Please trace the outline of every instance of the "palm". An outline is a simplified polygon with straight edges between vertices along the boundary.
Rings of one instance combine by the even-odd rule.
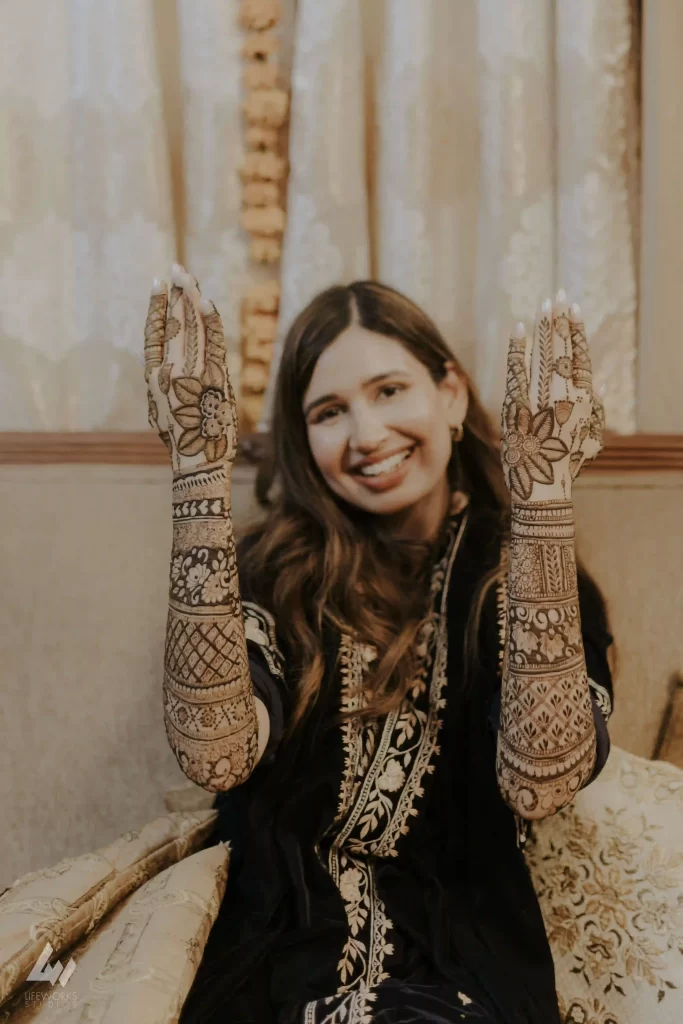
[[[175,268],[170,295],[163,281],[151,296],[145,331],[145,376],[148,386],[148,415],[150,426],[158,430],[171,455],[174,471],[181,475],[207,464],[233,463],[237,445],[237,421],[235,401],[226,366],[226,347],[221,319],[214,305],[202,299],[196,282],[180,268]]]
[[[584,462],[596,456],[602,448],[604,417],[603,406],[593,392],[591,366],[584,326],[577,306],[568,309],[564,293],[559,292],[554,309],[548,299],[537,316],[530,352],[522,325],[518,325],[510,340],[507,368],[506,389],[502,415],[502,452],[504,473],[513,501],[519,502],[569,499],[571,492],[571,481],[576,478]]]

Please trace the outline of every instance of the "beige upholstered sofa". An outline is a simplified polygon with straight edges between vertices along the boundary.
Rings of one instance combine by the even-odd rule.
[[[208,845],[216,812],[206,808],[173,812],[99,850],[22,877],[0,896],[0,1022],[54,1024],[169,1024],[178,1018],[225,891],[230,851],[224,844]],[[567,1024],[681,1024],[683,1020],[683,771],[663,762],[651,762],[615,748],[600,778],[580,794],[574,806],[539,824],[526,851],[554,955],[563,1020]],[[206,794],[188,789],[185,801],[206,800]],[[27,980],[36,967],[47,977]]]

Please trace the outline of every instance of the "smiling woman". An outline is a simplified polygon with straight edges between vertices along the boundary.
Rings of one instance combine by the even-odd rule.
[[[394,533],[398,536],[423,538],[437,531],[449,504],[450,494],[445,470],[452,455],[452,431],[460,428],[465,418],[468,401],[468,386],[459,378],[452,361],[445,363],[445,372],[437,383],[424,364],[398,341],[361,326],[356,315],[353,321],[319,357],[304,399],[310,451],[327,485],[341,498],[370,513],[399,516]]]
[[[564,806],[599,773],[607,758],[612,690],[606,652],[610,640],[601,594],[575,562],[570,482],[601,441],[599,406],[592,393],[588,352],[580,316],[562,294],[540,314],[531,348],[518,328],[509,346],[502,456],[475,388],[429,317],[400,293],[371,280],[330,288],[303,309],[287,333],[278,374],[273,428],[275,492],[264,519],[234,547],[229,496],[237,439],[221,324],[213,304],[201,299],[194,280],[177,267],[170,295],[157,282],[146,333],[150,420],[166,439],[174,469],[173,551],[165,668],[165,721],[170,744],[187,776],[218,795],[218,838],[230,841],[235,852],[228,890],[183,1013],[183,1024],[224,1020],[287,1024],[365,1024],[430,1018],[436,1024],[475,1020],[492,1024],[559,1024],[551,952],[522,850],[527,824]]]

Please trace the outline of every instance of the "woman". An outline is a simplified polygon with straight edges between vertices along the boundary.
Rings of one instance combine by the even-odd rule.
[[[236,555],[230,512],[230,473],[236,449],[235,411],[220,317],[182,268],[175,268],[172,289],[156,281],[144,336],[151,419],[170,450],[173,468],[173,542],[164,685],[165,724],[170,743],[185,774],[218,797],[220,839],[231,839],[233,855],[228,889],[183,1013],[183,1022],[240,1021],[318,1024],[473,1020],[499,1024],[552,1024],[559,1021],[551,954],[522,851],[527,825],[564,807],[600,770],[606,760],[612,686],[606,654],[610,641],[601,595],[585,573],[576,570],[571,486],[583,462],[601,450],[602,424],[579,307],[568,308],[564,292],[542,306],[531,345],[518,324],[509,345],[501,454],[473,385],[426,314],[399,293],[372,281],[331,288],[310,302],[288,331],[278,376],[273,427],[275,495],[263,523],[244,538]]]

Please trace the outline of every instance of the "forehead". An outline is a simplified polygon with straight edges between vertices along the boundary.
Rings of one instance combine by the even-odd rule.
[[[359,389],[372,378],[391,371],[401,371],[414,377],[423,375],[429,376],[425,366],[397,340],[369,330],[353,323],[343,332],[323,351],[316,364],[304,399],[308,403],[325,394],[347,394]]]

